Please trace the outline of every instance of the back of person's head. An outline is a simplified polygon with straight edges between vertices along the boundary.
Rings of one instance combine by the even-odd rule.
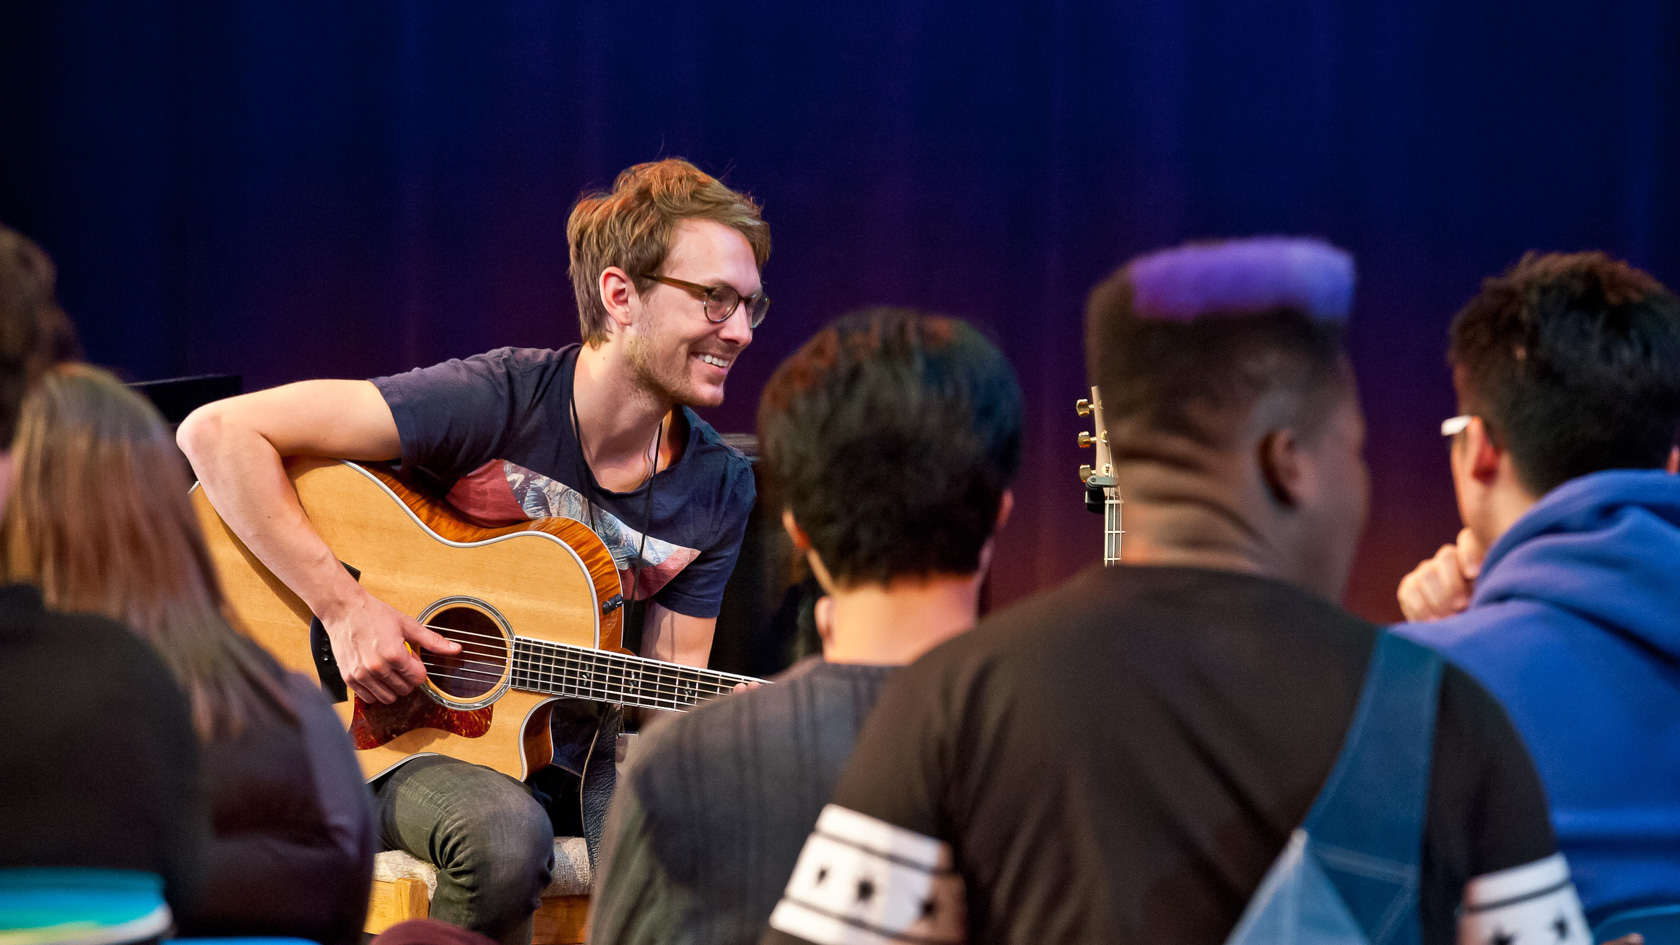
[[[844,316],[821,331],[778,367],[762,396],[758,423],[761,449],[773,487],[836,583],[843,587],[943,574],[972,574],[981,567],[982,551],[997,525],[1001,503],[1018,467],[1021,431],[1020,391],[1013,371],[999,349],[963,321],[903,309],[875,308]]]
[[[1342,368],[1342,337],[1353,284],[1352,260],[1340,250],[1312,240],[1252,239],[1193,244],[1136,257],[1092,291],[1087,308],[1087,374],[1101,391],[1113,449],[1124,451],[1144,444],[1157,434],[1177,435],[1216,450],[1236,449],[1250,412],[1267,393],[1295,393],[1301,430],[1314,428],[1346,386]]]
[[[600,274],[609,267],[618,267],[631,276],[638,291],[648,292],[654,285],[653,279],[672,247],[678,226],[685,220],[707,220],[732,228],[746,237],[758,266],[762,268],[771,250],[770,231],[757,203],[680,158],[634,165],[619,174],[610,192],[585,195],[573,208],[568,223],[570,270],[584,341],[596,347],[607,339],[609,318],[600,290]]]
[[[122,621],[157,650],[190,698],[196,729],[203,738],[221,732],[237,735],[254,712],[289,711],[255,644],[235,632],[198,523],[188,497],[189,481],[164,421],[152,405],[104,370],[73,362],[52,368],[24,401],[15,441],[16,493],[0,529],[8,578],[38,585],[49,608],[101,614]]]
[[[56,269],[47,254],[30,239],[0,223],[0,452],[12,442],[19,410],[27,389],[49,365],[75,356],[77,347],[72,326],[56,298]]]
[[[1599,252],[1568,254],[1529,254],[1505,273],[1485,280],[1481,292],[1457,315],[1451,327],[1449,355],[1463,412],[1481,417],[1495,443],[1508,451],[1521,485],[1538,497],[1570,479],[1606,469],[1663,467],[1680,434],[1680,300],[1651,275]]]
[[[1338,596],[1366,513],[1365,471],[1356,440],[1362,435],[1352,377],[1341,343],[1355,283],[1353,262],[1345,252],[1317,240],[1269,237],[1189,244],[1136,257],[1093,290],[1087,306],[1087,374],[1101,392],[1109,441],[1125,501],[1148,521],[1155,510],[1176,516],[1174,527],[1152,537],[1163,544],[1205,542],[1208,528],[1284,551],[1289,578],[1320,572],[1313,586],[1330,597]],[[1280,431],[1310,452],[1333,426],[1332,419],[1350,416],[1358,434],[1343,435],[1323,451],[1328,466],[1310,493],[1296,493],[1267,462]],[[1201,514],[1201,526],[1187,525],[1183,516]]]

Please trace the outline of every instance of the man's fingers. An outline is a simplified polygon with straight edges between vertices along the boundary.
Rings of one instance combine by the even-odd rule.
[[[449,640],[433,630],[420,624],[416,621],[403,621],[403,634],[408,641],[430,652],[452,655],[460,652],[461,648],[459,644]]]
[[[388,704],[395,702],[396,696],[376,679],[370,676],[365,675],[345,680],[354,693],[365,702]]]
[[[1431,561],[1429,585],[1431,589],[1432,604],[1441,609],[1440,617],[1455,614],[1468,604],[1468,586],[1463,575],[1457,547],[1449,545],[1442,547]]]
[[[1460,574],[1468,581],[1474,581],[1478,576],[1487,550],[1469,528],[1463,528],[1457,537],[1456,544]]]
[[[1458,613],[1468,604],[1469,589],[1461,573],[1457,547],[1449,545],[1439,549],[1435,556],[1423,562],[1402,580],[1397,596],[1404,616],[1411,621],[1418,621],[1438,619]]]

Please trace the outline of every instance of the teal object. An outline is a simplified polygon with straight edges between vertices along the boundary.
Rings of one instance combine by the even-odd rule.
[[[1348,735],[1330,775],[1307,816],[1270,868],[1227,941],[1227,945],[1420,945],[1419,884],[1422,841],[1442,664],[1435,652],[1385,631],[1378,639]]]
[[[37,945],[41,943],[75,943],[79,945],[111,945],[160,937],[172,926],[172,916],[164,900],[162,877],[139,871],[67,868],[45,869],[0,869],[0,945]]]
[[[1680,945],[1680,903],[1629,910],[1612,915],[1592,930],[1596,942],[1603,943],[1633,933],[1639,933],[1645,938],[1645,945]]]

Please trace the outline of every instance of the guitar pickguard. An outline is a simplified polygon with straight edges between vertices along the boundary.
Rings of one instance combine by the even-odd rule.
[[[427,728],[469,738],[480,738],[489,731],[493,720],[493,705],[474,710],[453,710],[441,705],[417,688],[391,704],[366,703],[356,696],[349,730],[355,749],[362,750],[377,748],[410,731]]]

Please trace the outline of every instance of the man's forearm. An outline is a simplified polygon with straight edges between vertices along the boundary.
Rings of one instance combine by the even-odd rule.
[[[356,593],[355,581],[338,564],[330,549],[311,527],[285,471],[279,452],[261,434],[240,427],[213,413],[200,412],[183,424],[178,439],[214,509],[251,552],[318,616],[331,619]]]
[[[707,666],[717,618],[697,618],[679,614],[655,603],[649,606],[644,620],[641,655],[651,658],[699,667]]]

